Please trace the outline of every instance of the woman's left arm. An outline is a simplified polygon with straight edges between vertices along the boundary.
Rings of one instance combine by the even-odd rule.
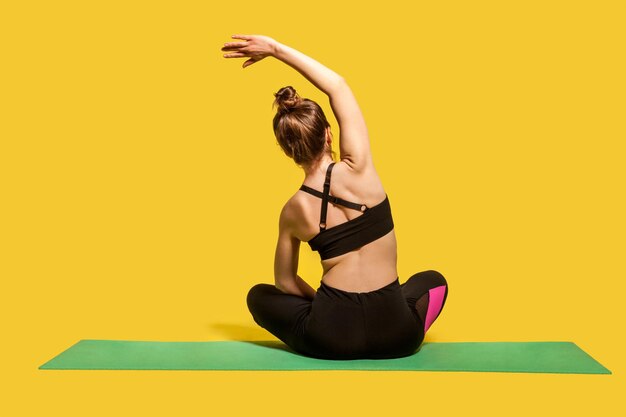
[[[293,220],[287,204],[281,211],[279,223],[279,232],[275,255],[274,264],[275,286],[283,292],[300,296],[312,300],[317,292],[312,287],[297,274],[299,256],[300,240],[292,234]]]

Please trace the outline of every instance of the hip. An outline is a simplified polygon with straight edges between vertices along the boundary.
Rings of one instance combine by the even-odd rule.
[[[316,294],[304,329],[306,344],[314,347],[317,352],[331,352],[335,356],[345,355],[347,357],[354,355],[361,357],[396,357],[413,352],[423,340],[424,335],[422,325],[411,312],[404,296],[398,278],[394,281],[378,289],[367,292],[351,292],[334,288],[322,282]]]

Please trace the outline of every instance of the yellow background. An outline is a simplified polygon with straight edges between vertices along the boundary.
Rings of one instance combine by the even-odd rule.
[[[297,2],[220,2],[39,1],[2,3],[0,15],[1,57],[0,123],[2,326],[2,415],[302,415],[459,414],[618,414],[624,408],[623,339],[625,203],[624,7],[621,1]],[[274,339],[254,323],[245,305],[246,290],[257,282],[271,282],[279,210],[304,180],[303,172],[279,150],[271,129],[273,93],[287,84],[319,103],[329,117],[336,140],[341,137],[326,96],[288,66],[270,57],[242,70],[243,59],[223,59],[220,49],[235,33],[268,35],[307,54],[343,75],[353,88],[368,124],[374,161],[392,204],[397,233],[400,281],[421,270],[439,269],[451,285],[446,307],[425,341],[573,341],[612,371],[613,375],[397,372],[281,372],[41,371],[36,368],[81,339],[190,341]],[[302,244],[300,275],[316,288],[322,275],[318,256]]]

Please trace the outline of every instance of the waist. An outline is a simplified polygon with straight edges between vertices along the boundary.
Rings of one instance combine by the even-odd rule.
[[[356,293],[363,293],[373,291],[382,288],[391,283],[391,281],[398,277],[397,264],[397,256],[395,250],[388,253],[382,251],[362,254],[357,251],[343,256],[341,260],[329,268],[324,268],[324,273],[320,282],[328,286],[334,288],[340,289],[345,292]]]
[[[394,280],[378,288],[368,291],[361,292],[359,291],[349,291],[331,286],[322,280],[318,289],[318,292],[329,295],[341,295],[353,299],[357,299],[361,296],[376,296],[393,293],[401,291],[401,287],[398,275]]]
[[[354,292],[365,292],[379,288],[398,276],[397,265],[397,247],[394,232],[389,235],[356,250],[334,258],[321,261],[323,272],[322,281],[332,287],[345,289]]]

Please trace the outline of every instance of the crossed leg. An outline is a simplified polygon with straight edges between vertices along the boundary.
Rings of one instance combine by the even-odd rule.
[[[448,284],[444,276],[436,270],[428,270],[414,274],[405,282],[401,284],[403,293],[408,304],[414,313],[417,314],[424,326],[424,334],[428,330],[440,314],[445,304],[448,292]]]
[[[309,315],[312,305],[312,301],[303,297],[283,292],[273,285],[264,283],[260,283],[253,286],[249,291],[247,295],[247,302],[248,308],[254,320],[258,325],[267,330],[290,347],[297,346],[298,342],[302,335],[304,321]]]

